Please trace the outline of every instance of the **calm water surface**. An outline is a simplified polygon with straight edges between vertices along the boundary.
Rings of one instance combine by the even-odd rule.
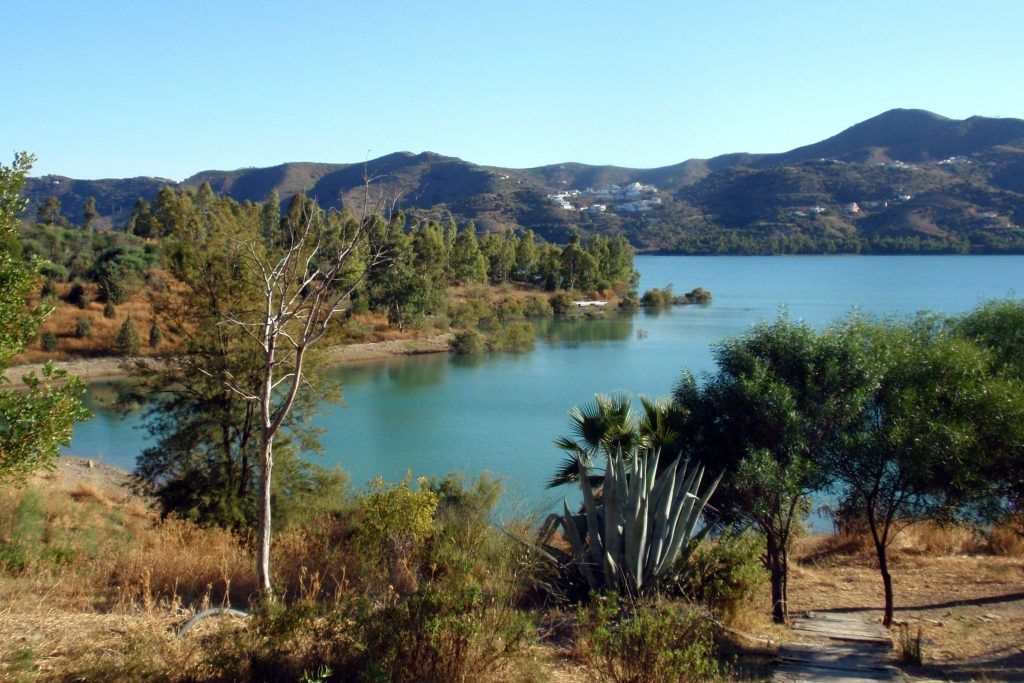
[[[358,485],[377,475],[398,480],[410,468],[418,475],[439,475],[458,470],[472,476],[487,470],[505,478],[509,510],[523,513],[547,507],[562,496],[545,490],[543,485],[561,458],[552,441],[567,430],[567,410],[599,393],[618,391],[655,396],[667,395],[685,366],[698,373],[712,369],[711,344],[742,332],[757,321],[774,318],[782,306],[795,318],[820,326],[855,309],[882,314],[910,314],[925,308],[950,314],[968,310],[985,299],[1024,293],[1024,256],[960,256],[704,257],[640,256],[635,262],[642,276],[640,290],[672,283],[678,293],[700,285],[712,291],[715,303],[708,307],[677,307],[668,312],[588,321],[542,321],[535,352],[474,357],[439,355],[394,359],[345,367],[336,371],[344,386],[345,406],[326,405],[316,423],[325,429],[320,465],[339,464]],[[91,386],[88,399],[95,418],[77,426],[68,453],[98,458],[130,469],[147,440],[138,412],[124,415],[109,408],[117,388],[109,383]]]

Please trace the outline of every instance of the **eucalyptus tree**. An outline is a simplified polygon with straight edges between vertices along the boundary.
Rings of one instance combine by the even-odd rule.
[[[38,376],[32,372],[23,377],[22,386],[17,389],[2,388],[8,381],[4,373],[14,356],[24,350],[27,341],[33,338],[51,309],[41,305],[31,308],[28,301],[38,281],[42,260],[26,260],[22,257],[19,238],[19,215],[27,204],[20,194],[35,158],[23,152],[16,154],[10,166],[0,164],[0,485],[22,481],[39,468],[51,466],[60,446],[69,442],[74,423],[89,416],[80,401],[85,386],[79,379],[47,364]]]

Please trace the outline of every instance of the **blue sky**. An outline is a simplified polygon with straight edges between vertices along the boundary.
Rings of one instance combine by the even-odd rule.
[[[972,0],[813,2],[535,2],[528,0],[460,2],[151,2],[0,0],[0,155],[24,148],[40,157],[35,172],[86,178],[150,175],[180,179],[203,169],[270,165],[287,161],[353,162],[400,150],[440,152],[484,164],[523,167],[568,161],[650,167],[735,151],[772,152],[810,143],[893,107],[924,108],[958,119],[975,114],[1024,118],[1024,51],[1020,47],[1024,2]]]

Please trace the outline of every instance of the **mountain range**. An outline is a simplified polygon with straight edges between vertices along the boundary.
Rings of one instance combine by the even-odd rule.
[[[650,169],[566,163],[523,169],[486,166],[430,152],[392,154],[362,163],[342,164],[298,162],[263,168],[200,172],[180,183],[160,178],[81,180],[51,175],[28,179],[29,217],[50,194],[61,199],[63,215],[78,223],[86,198],[94,196],[104,228],[126,226],[137,196],[151,201],[164,184],[188,191],[208,182],[216,192],[259,203],[276,191],[283,202],[302,191],[331,208],[360,206],[366,176],[374,178],[374,191],[397,199],[397,205],[413,216],[473,220],[480,229],[530,228],[550,241],[564,242],[573,229],[586,235],[623,233],[640,250],[688,253],[760,253],[842,251],[1024,251],[1024,157],[1024,119],[975,117],[953,120],[923,110],[895,109],[857,124],[825,140],[776,154],[735,153]]]

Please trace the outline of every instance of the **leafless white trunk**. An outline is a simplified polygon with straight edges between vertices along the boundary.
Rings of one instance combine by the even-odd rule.
[[[257,403],[261,430],[260,485],[260,515],[258,533],[258,580],[265,599],[273,598],[270,564],[272,519],[271,502],[274,440],[288,416],[302,387],[309,383],[302,370],[308,352],[326,333],[332,320],[363,281],[369,270],[385,263],[389,257],[382,244],[372,244],[371,227],[375,218],[386,206],[381,199],[371,206],[368,180],[362,214],[356,220],[354,232],[330,246],[334,251],[327,253],[327,215],[317,208],[306,209],[301,226],[292,228],[281,246],[274,248],[254,242],[240,244],[242,259],[249,273],[259,285],[261,296],[257,306],[229,314],[221,323],[237,326],[255,341],[262,357],[262,371],[258,386],[243,386],[229,372],[219,379],[231,390],[246,400]],[[355,258],[365,259],[366,268],[356,275],[346,275],[345,271]]]

